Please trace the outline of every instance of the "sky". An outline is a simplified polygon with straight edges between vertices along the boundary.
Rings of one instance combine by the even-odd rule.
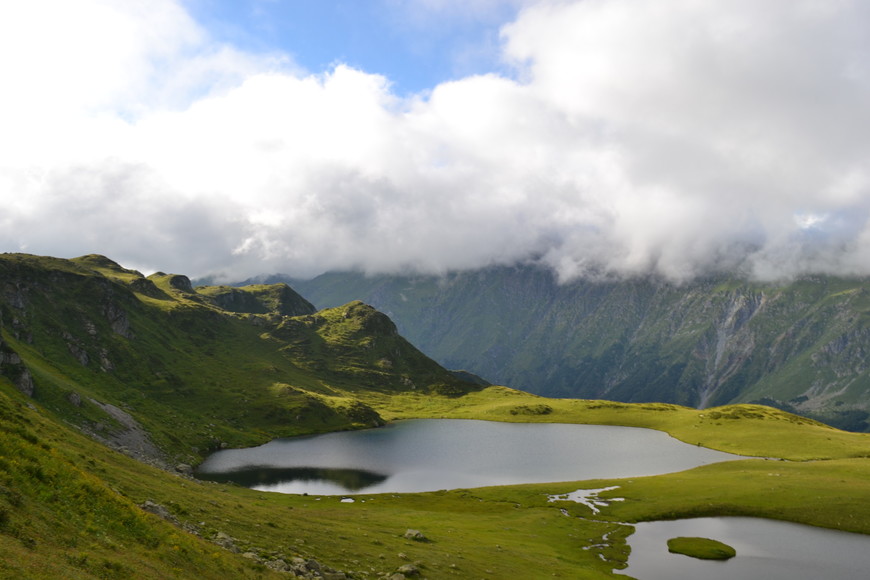
[[[722,273],[766,281],[810,274],[870,276],[870,3],[862,0],[172,0],[30,0],[0,4],[0,251],[71,257],[96,252],[146,273],[158,270],[230,281],[273,272],[306,278],[328,270],[355,269],[370,273],[439,273],[497,265],[535,262],[551,267],[562,280],[655,275],[676,282]]]

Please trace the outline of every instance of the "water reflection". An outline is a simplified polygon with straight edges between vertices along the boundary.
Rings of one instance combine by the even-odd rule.
[[[386,481],[387,476],[369,471],[355,469],[305,468],[279,468],[259,466],[226,472],[200,473],[199,478],[222,483],[234,483],[246,487],[260,489],[279,487],[295,482],[306,484],[317,482],[323,482],[334,484],[347,491],[358,491]]]

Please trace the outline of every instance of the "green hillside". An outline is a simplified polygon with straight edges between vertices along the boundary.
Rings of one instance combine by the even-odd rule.
[[[870,366],[867,361],[870,335],[870,299],[866,280],[813,277],[782,284],[765,284],[723,279],[702,280],[679,285],[648,279],[557,282],[550,271],[533,267],[497,267],[443,276],[366,276],[356,273],[330,273],[308,281],[294,281],[294,286],[320,308],[360,298],[389,315],[407,338],[446,367],[467,369],[493,382],[552,397],[602,398],[630,402],[665,402],[697,407],[747,402],[761,402],[817,418],[847,429],[866,431],[870,397]]]
[[[463,382],[402,339],[390,318],[359,301],[317,312],[286,285],[194,288],[185,276],[159,273],[146,277],[96,255],[70,260],[8,254],[0,256],[0,579],[185,578],[562,578],[605,579],[625,567],[632,522],[703,515],[756,515],[870,534],[870,435],[846,432],[766,406],[740,405],[698,410],[671,404],[628,404],[597,400],[548,399],[504,387]],[[735,461],[657,477],[542,484],[410,494],[360,495],[354,503],[340,502],[340,497],[272,494],[193,479],[189,470],[214,448],[254,444],[278,436],[371,426],[396,419],[437,417],[625,425],[663,430],[687,442],[760,458]],[[615,486],[610,495],[624,498],[594,515],[583,504],[550,500],[551,495]],[[408,529],[421,530],[424,540],[405,536]]]
[[[390,319],[360,302],[319,312],[286,285],[193,288],[187,276],[157,273],[148,277],[124,269],[104,257],[88,256],[70,261],[22,255],[0,256],[0,352],[5,352],[2,373],[39,403],[62,419],[115,444],[129,447],[152,459],[197,463],[205,453],[220,447],[260,443],[275,437],[376,425],[382,422],[377,413],[353,396],[353,390],[390,393],[415,388],[426,392],[460,393],[479,387],[460,381],[400,337]]]

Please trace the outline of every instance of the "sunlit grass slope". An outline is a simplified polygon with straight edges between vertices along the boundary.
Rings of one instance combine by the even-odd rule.
[[[251,561],[239,558],[140,509],[133,499],[119,490],[117,476],[140,479],[150,468],[106,448],[47,418],[11,392],[11,385],[0,378],[0,557],[0,577],[25,579],[90,578],[174,578],[187,577],[220,578],[224,577],[257,578],[264,575]],[[164,474],[162,486],[179,488],[181,480]]]

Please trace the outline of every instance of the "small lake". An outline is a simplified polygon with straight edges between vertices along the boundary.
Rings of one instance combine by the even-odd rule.
[[[726,517],[636,523],[636,532],[628,538],[631,549],[627,568],[620,573],[648,580],[725,580],[757,578],[767,580],[816,580],[820,579],[863,580],[870,577],[870,536],[758,518]],[[679,536],[693,536],[710,538],[724,542],[735,548],[738,556],[726,561],[705,561],[667,552],[667,539]]]
[[[209,457],[197,470],[197,476],[203,479],[237,483],[257,490],[299,494],[338,495],[359,493],[416,492],[488,486],[644,476],[680,471],[702,465],[741,458],[734,455],[683,443],[662,432],[648,429],[612,426],[538,423],[507,423],[471,420],[432,419],[402,421],[380,428],[274,440],[259,447],[218,451]]]

